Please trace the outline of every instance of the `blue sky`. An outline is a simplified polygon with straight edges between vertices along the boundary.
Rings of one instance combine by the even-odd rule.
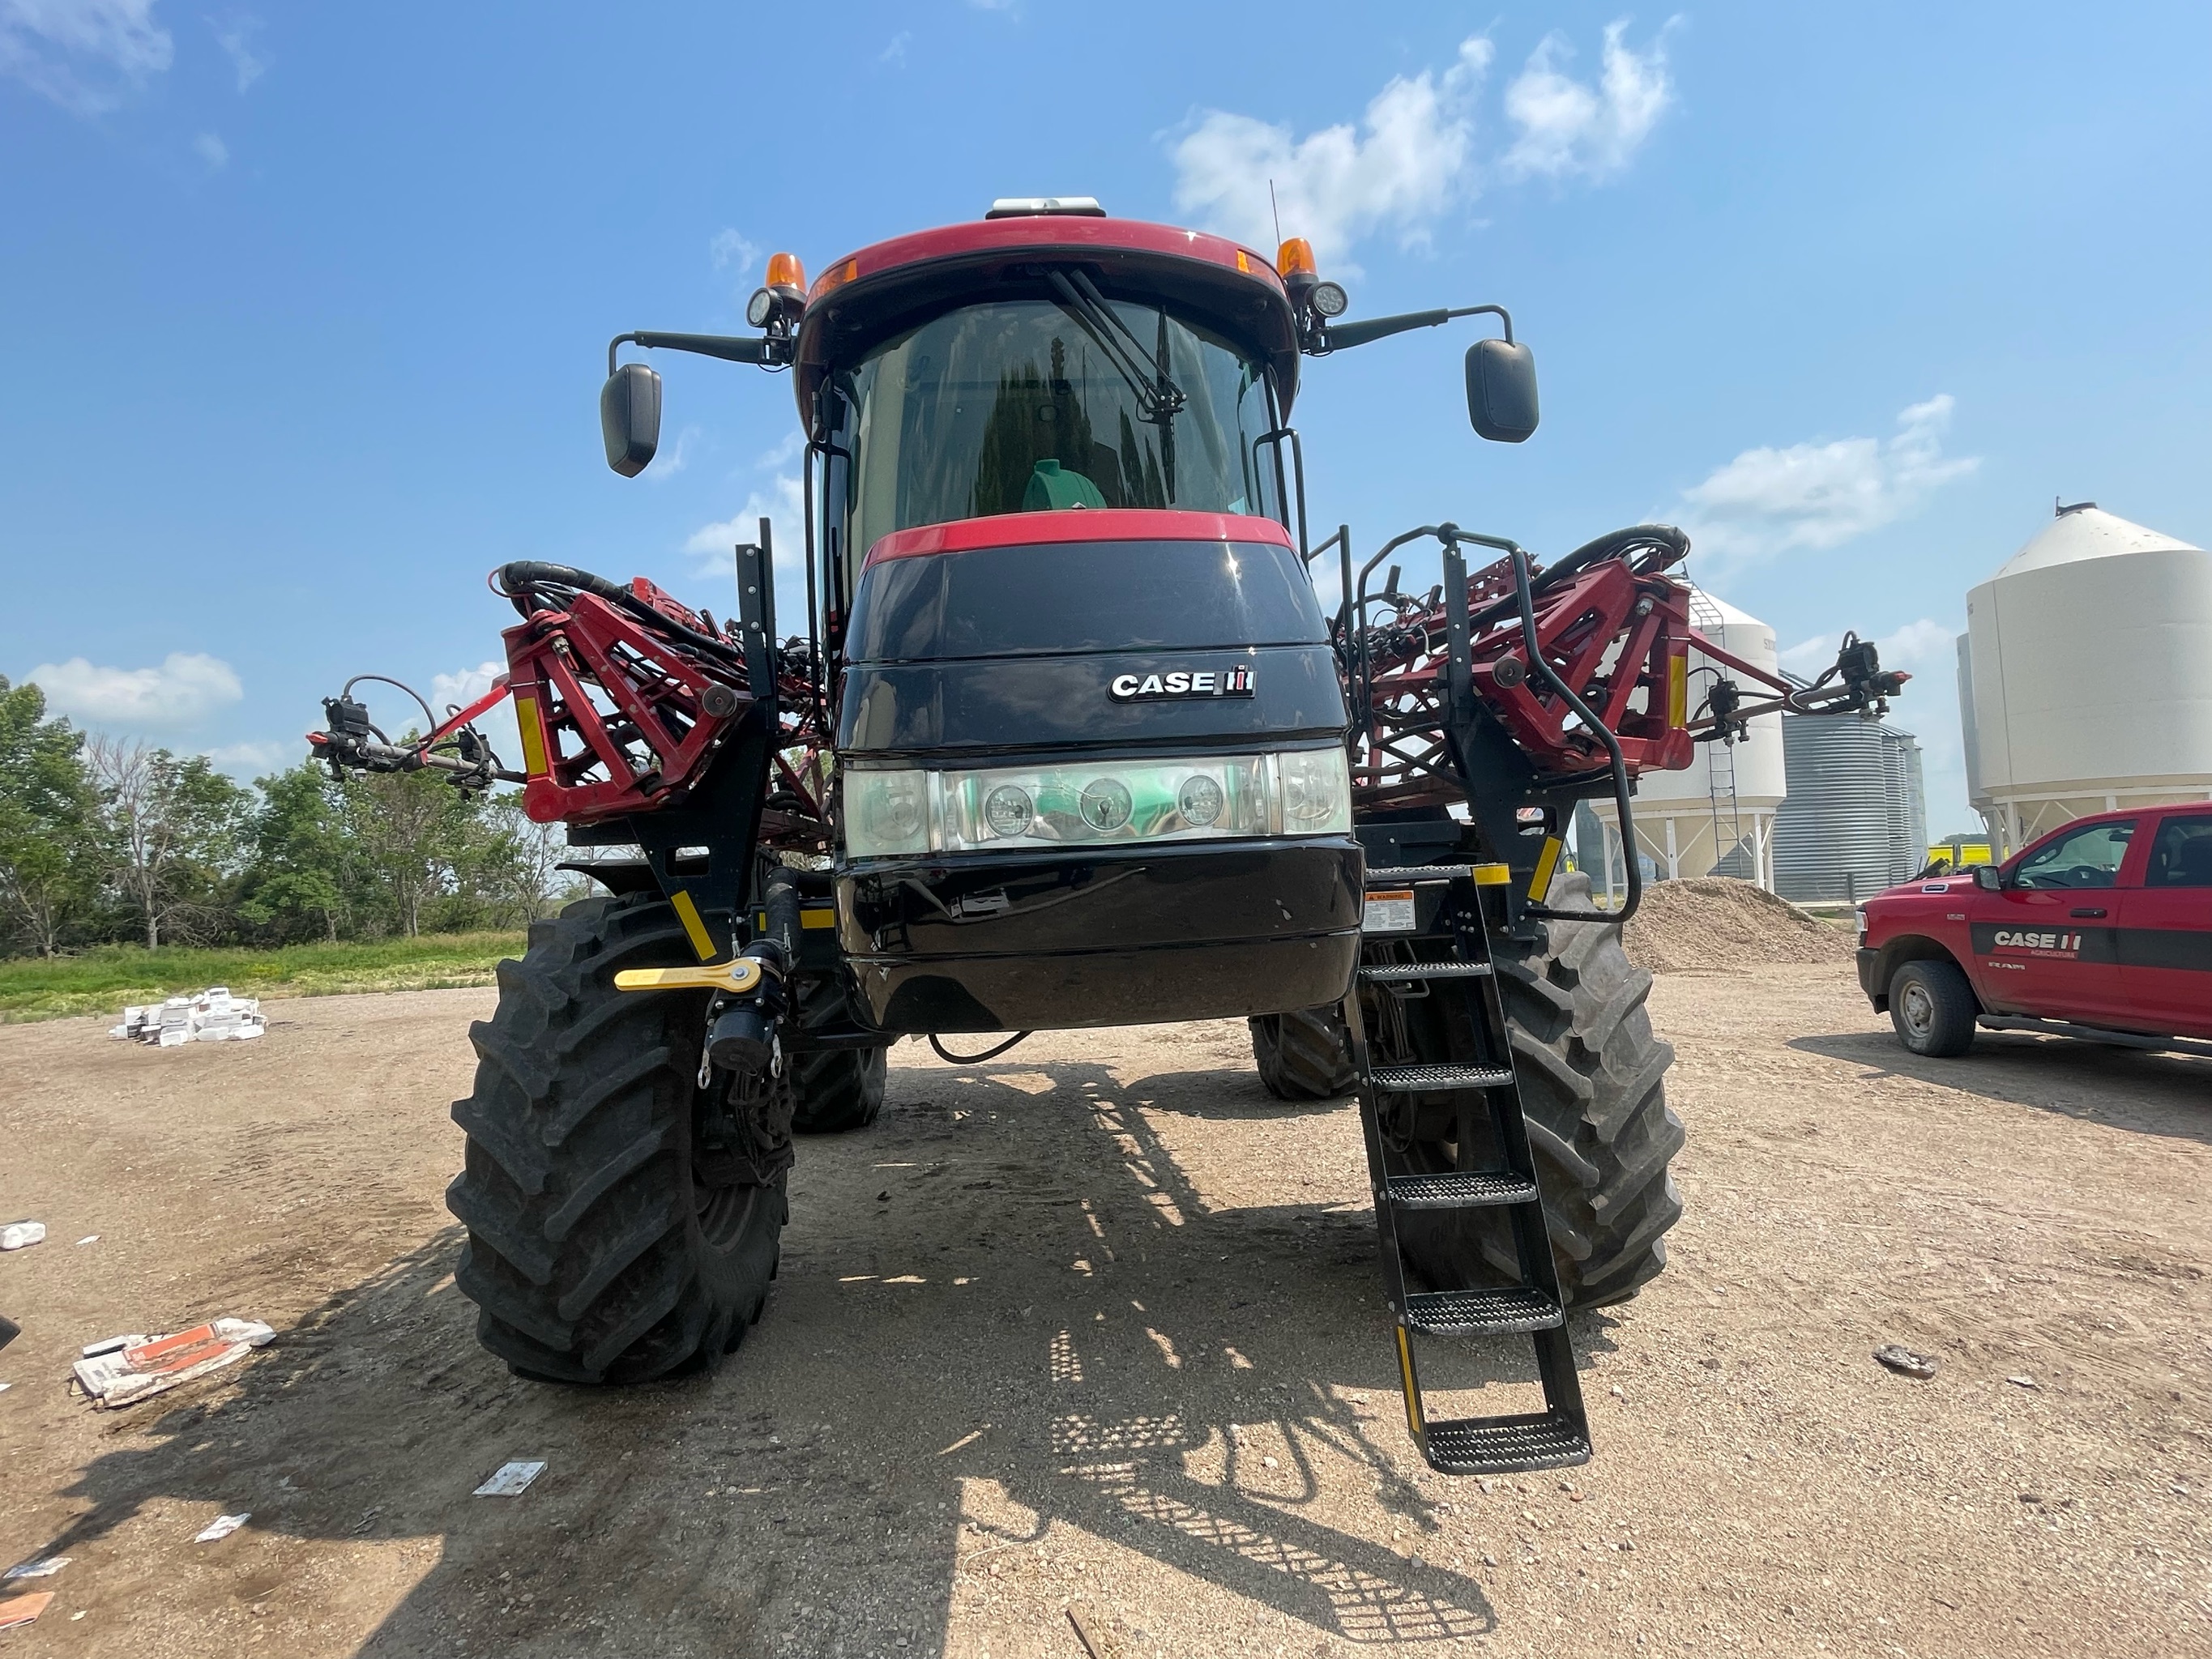
[[[1692,526],[1700,579],[1798,645],[1857,628],[1923,674],[1897,711],[1929,748],[1931,830],[1966,825],[1949,649],[1966,594],[2068,500],[2084,499],[2203,545],[2212,537],[2211,9],[2003,6],[1397,8],[846,4],[817,36],[804,9],[696,6],[185,7],[167,0],[0,0],[0,309],[16,324],[15,386],[0,405],[0,673],[39,678],[81,722],[213,754],[244,776],[292,760],[325,693],[366,669],[452,689],[498,651],[488,568],[523,556],[648,575],[719,611],[729,588],[720,526],[791,503],[794,418],[787,380],[667,356],[664,458],[636,482],[605,471],[594,416],[606,337],[635,326],[733,331],[767,251],[789,248],[811,269],[884,235],[974,215],[1002,193],[1095,193],[1118,214],[1218,227],[1269,245],[1265,179],[1364,313],[1487,301],[1507,303],[1540,366],[1545,427],[1518,449],[1474,441],[1459,398],[1459,337],[1418,333],[1310,367],[1300,404],[1315,514],[1364,543],[1446,515],[1556,555],[1604,529],[1656,516]]]

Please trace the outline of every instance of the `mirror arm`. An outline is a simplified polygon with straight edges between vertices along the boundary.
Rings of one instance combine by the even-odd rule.
[[[609,345],[609,374],[615,374],[618,346],[631,342],[644,349],[664,349],[679,350],[732,362],[775,368],[786,366],[792,361],[791,341],[779,337],[731,337],[639,331],[616,336]]]
[[[1480,305],[1462,308],[1443,308],[1376,318],[1329,326],[1319,331],[1321,343],[1317,355],[1351,348],[1411,330],[1437,326],[1450,320],[1480,314],[1494,314],[1502,320],[1504,339],[1508,345],[1515,343],[1510,313],[1499,305]]]

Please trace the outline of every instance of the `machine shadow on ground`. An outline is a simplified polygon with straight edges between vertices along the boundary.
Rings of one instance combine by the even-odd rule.
[[[2181,1054],[2162,1054],[2066,1038],[1987,1031],[1978,1033],[1971,1053],[1955,1059],[1931,1059],[1912,1054],[1887,1031],[1815,1036],[1790,1039],[1790,1048],[1869,1067],[1878,1075],[1893,1075],[2069,1116],[2080,1115],[2084,1098],[2108,1102],[2115,1091],[2125,1092],[2129,1103],[2121,1109],[2100,1103],[2097,1120],[2119,1127],[2212,1145],[2212,1061]]]
[[[1424,1473],[1404,1434],[1367,1213],[1308,1205],[1212,1208],[1152,1127],[1164,1115],[1237,1115],[1249,1076],[1171,1073],[1124,1086],[1103,1066],[1052,1060],[958,1069],[895,1067],[884,1121],[866,1133],[802,1144],[782,1277],[762,1324],[714,1374],[616,1392],[525,1383],[477,1347],[471,1308],[451,1284],[459,1231],[451,1227],[309,1311],[232,1377],[131,1412],[68,1492],[84,1511],[35,1553],[88,1554],[154,1501],[252,1510],[251,1528],[221,1547],[139,1562],[131,1593],[159,1601],[181,1575],[195,1600],[283,1653],[833,1654],[921,1653],[1066,1647],[1061,1606],[1073,1598],[1120,1642],[1140,1644],[1165,1605],[1201,1605],[1233,1625],[1245,1604],[1303,1653],[1322,1646],[1448,1644],[1496,1628],[1479,1565],[1422,1559],[1452,1486]],[[322,1589],[367,1564],[392,1579],[388,1610],[366,1638],[332,1623]],[[548,1460],[547,1474],[519,1499],[469,1495],[495,1466],[520,1456]],[[1500,1344],[1477,1359],[1499,1382],[1531,1380],[1522,1344]],[[1607,1319],[1576,1320],[1579,1351],[1606,1349]]]

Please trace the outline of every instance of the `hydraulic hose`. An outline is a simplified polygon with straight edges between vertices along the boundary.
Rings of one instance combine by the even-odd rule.
[[[685,643],[728,663],[743,666],[744,660],[742,652],[712,636],[687,626],[642,601],[625,587],[595,574],[573,567],[535,561],[521,561],[502,565],[496,573],[496,590],[509,599],[526,618],[532,613],[526,596],[534,586],[543,585],[589,592],[642,621],[653,629],[671,635]]]

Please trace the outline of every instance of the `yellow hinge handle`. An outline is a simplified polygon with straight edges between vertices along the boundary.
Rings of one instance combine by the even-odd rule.
[[[731,962],[692,967],[622,969],[613,978],[617,990],[629,992],[693,989],[719,990],[732,994],[745,994],[758,988],[763,975],[760,963],[750,957],[741,957]]]

